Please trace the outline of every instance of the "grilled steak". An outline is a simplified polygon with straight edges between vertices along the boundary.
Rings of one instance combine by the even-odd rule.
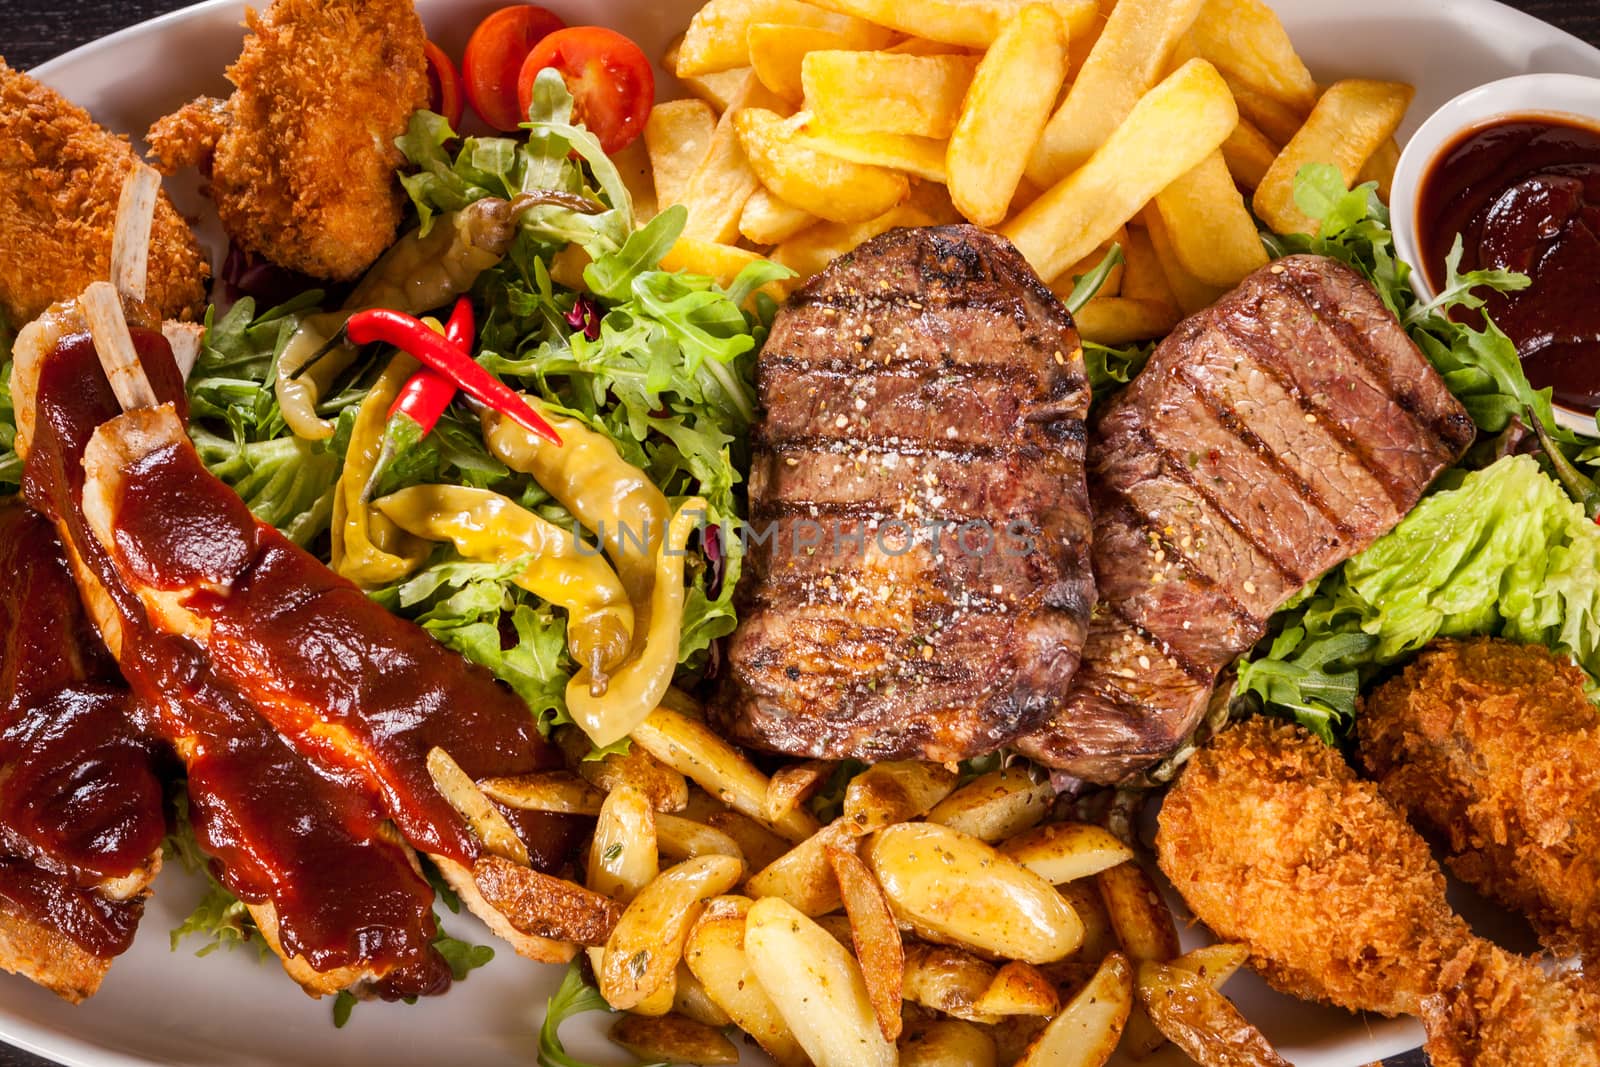
[[[1093,598],[1083,461],[1089,392],[1078,337],[1067,312],[1007,241],[969,226],[892,231],[862,246],[799,289],[779,316],[759,362],[759,391],[767,416],[756,437],[751,482],[751,572],[740,591],[740,617],[718,713],[730,735],[757,747],[816,757],[957,759],[992,751],[1057,711],[1077,665]]]
[[[1459,459],[1475,432],[1468,416],[1372,289],[1353,272],[1330,259],[1296,255],[1263,268],[1213,307],[1185,321],[1154,353],[1145,371],[1098,416],[1089,453],[1095,568],[1100,595],[1077,677],[1062,712],[1018,744],[1027,755],[1087,780],[1113,782],[1162,760],[1189,734],[1201,715],[1219,672],[1263,636],[1267,618],[1302,587],[1394,527],[1439,473]]]

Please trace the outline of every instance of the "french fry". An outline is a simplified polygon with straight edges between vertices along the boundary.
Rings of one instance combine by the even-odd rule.
[[[655,187],[652,164],[649,158],[646,145],[640,140],[636,139],[610,156],[631,196],[636,222],[641,225],[654,217],[658,210],[658,199]]]
[[[1177,322],[1178,311],[1176,299],[1167,281],[1148,229],[1142,225],[1129,225],[1125,230],[1123,286],[1120,295],[1131,299],[1149,301],[1171,310],[1173,324]]]
[[[878,133],[843,133],[826,129],[816,122],[809,122],[798,130],[799,143],[815,151],[859,164],[898,170],[929,181],[942,183],[947,180],[946,156],[947,142],[935,139],[902,134]]]
[[[740,234],[746,239],[760,245],[778,244],[789,239],[819,221],[817,217],[780,199],[765,188],[758,188],[745,204],[739,223]]]
[[[729,108],[737,106],[740,96],[748,79],[754,77],[753,68],[741,67],[727,71],[695,76],[683,76],[678,79],[695,97],[711,106],[720,115],[725,114]]]
[[[1083,340],[1110,347],[1117,347],[1164,336],[1177,325],[1180,315],[1174,304],[1128,297],[1097,297],[1092,299],[1075,314],[1074,319]]]
[[[599,759],[587,759],[593,747],[579,728],[572,726],[558,729],[556,739],[570,767],[581,777],[603,793],[608,793],[623,785],[633,786],[645,795],[654,811],[680,812],[687,804],[689,792],[687,781],[680,773],[663,765],[641,747],[630,745],[626,752],[613,752]]]
[[[1208,284],[1231,288],[1269,261],[1254,220],[1236,186],[1220,151],[1213,153],[1158,194],[1154,202],[1176,258],[1189,274]]]
[[[784,106],[762,86],[752,73],[747,73],[740,89],[717,123],[704,156],[684,187],[681,201],[688,209],[689,216],[681,236],[730,245],[737,238],[738,224],[745,203],[761,184],[745,154],[735,127],[734,116],[746,107],[762,107],[769,103]]]
[[[1144,96],[1125,120],[1089,160],[1001,228],[1043,278],[1052,279],[1091,252],[1172,181],[1195,166],[1220,145],[1237,122],[1238,112],[1224,82],[1209,64],[1195,60],[1179,69]]]
[[[904,971],[904,958],[901,937],[888,901],[869,870],[854,851],[826,848],[825,854],[839,885],[850,927],[852,944],[860,964],[874,1014],[884,1038],[892,1042],[898,1039],[902,1030],[901,1006]]]
[[[1391,186],[1400,155],[1400,149],[1396,140],[1391,136],[1363,165],[1356,181],[1360,184],[1370,181],[1378,183],[1378,196],[1386,203],[1390,200]]]
[[[1278,147],[1247,119],[1241,117],[1240,121],[1221,147],[1221,152],[1231,174],[1237,184],[1252,191],[1257,188],[1279,152]]]
[[[1137,997],[1159,1030],[1201,1067],[1289,1067],[1287,1063],[1253,1024],[1244,1018],[1237,1008],[1202,977],[1176,966],[1146,960],[1137,970]]]
[[[1058,181],[1084,164],[1131,113],[1142,97],[1161,79],[1173,47],[1195,20],[1203,0],[1119,0],[1094,46],[1054,115],[1050,118],[1029,159],[1026,172],[1035,183],[1045,187]]]
[[[829,780],[838,765],[833,761],[807,760],[802,762],[785,766],[771,775],[763,808],[763,816],[770,822],[777,822],[808,799]]]
[[[1325,92],[1302,127],[1285,146],[1256,191],[1254,201],[1255,212],[1277,233],[1313,232],[1316,223],[1300,210],[1294,199],[1295,178],[1301,168],[1310,163],[1330,163],[1339,169],[1347,186],[1355,182],[1364,164],[1394,135],[1414,95],[1413,87],[1399,83],[1349,79],[1335,83]]]
[[[747,158],[762,184],[786,201],[823,219],[844,223],[863,222],[883,214],[909,196],[909,185],[904,175],[882,168],[864,166],[819,153],[801,144],[799,137],[800,122],[786,121],[776,113],[761,108],[747,107],[735,113],[735,128]]]
[[[960,222],[962,218],[950,198],[947,189],[943,184],[922,180],[912,182],[911,196],[908,204],[929,220],[925,225],[945,225]]]
[[[1234,79],[1224,75],[1242,117],[1254,125],[1275,144],[1285,144],[1293,138],[1303,124],[1309,112],[1299,110],[1274,98],[1261,93]]]
[[[805,104],[823,128],[846,133],[895,133],[946,140],[954,129],[979,59],[961,55],[913,56],[886,52],[826,51],[807,54],[801,67]]]
[[[848,783],[843,804],[843,815],[865,832],[924,815],[950,794],[957,780],[957,774],[943,765],[920,761],[884,761],[868,767]]]
[[[929,821],[947,826],[988,843],[999,842],[1039,823],[1048,812],[1055,795],[1047,780],[1035,781],[1027,768],[1021,765],[1013,766],[981,775],[949,795],[928,812]]]
[[[756,901],[746,917],[745,947],[752,969],[803,1049],[818,1067],[893,1067],[896,1061],[896,1048],[880,1033],[860,967],[847,951],[816,924],[781,899],[769,898]]]
[[[1295,50],[1285,28],[1272,9],[1260,0],[1205,0],[1189,34],[1198,55],[1249,87],[1306,114],[1313,108],[1318,95],[1316,83]]]
[[[900,1044],[899,1055],[900,1067],[997,1067],[995,1041],[979,1026],[957,1019],[936,1019],[907,1032]]]
[[[740,1056],[737,1047],[716,1029],[694,1020],[676,1015],[650,1017],[628,1014],[622,1016],[611,1028],[610,1039],[644,1061],[703,1064],[738,1064]]]
[[[708,1026],[720,1029],[733,1023],[731,1017],[711,999],[704,986],[689,968],[686,962],[680,964],[676,972],[674,997],[672,1011]]]
[[[819,272],[840,256],[867,240],[895,227],[932,225],[932,221],[927,214],[911,204],[902,204],[873,220],[857,224],[822,223],[807,229],[776,247],[768,258],[797,271],[797,284]]]
[[[1060,960],[1078,949],[1083,939],[1083,923],[1051,885],[978,839],[938,823],[900,823],[876,832],[870,839],[867,859],[898,920],[926,941],[957,945],[1000,957],[1038,964]]]
[[[606,795],[576,775],[565,772],[545,772],[510,778],[486,779],[478,784],[485,795],[504,806],[524,810],[595,816],[600,813]]]
[[[733,245],[680,237],[661,259],[660,269],[672,271],[681,271],[708,276],[725,288],[730,286],[745,267],[762,259],[759,254]]]
[[[1009,961],[1000,967],[990,985],[973,1005],[978,1014],[1000,1016],[1054,1016],[1060,1008],[1059,995],[1047,976],[1031,965],[1018,961]]]
[[[887,36],[881,29],[849,16],[837,14],[798,0],[709,0],[694,15],[679,47],[675,69],[679,76],[704,75],[752,65],[747,31],[751,25],[763,23],[837,30],[866,36],[868,40],[886,42]]]
[[[687,99],[663,102],[653,107],[646,122],[642,138],[650,159],[658,204],[663,207],[683,202],[692,177],[706,157],[717,122],[716,113],[705,101]]]
[[[750,895],[757,898],[777,897],[785,900],[804,914],[814,916],[825,914],[838,908],[842,902],[838,884],[828,861],[827,849],[853,850],[857,846],[861,828],[848,818],[840,817],[808,838],[751,877],[747,885]]]
[[[972,54],[970,50],[964,49],[960,46],[913,36],[905,39],[883,50],[896,54],[926,56]]]
[[[884,48],[892,38],[891,31],[853,19],[845,27],[822,27],[777,23],[751,23],[747,31],[749,61],[757,75],[768,89],[796,106],[802,103],[804,95],[801,73],[804,56],[813,51],[841,50],[875,50]]]
[[[819,5],[834,11],[849,14],[921,39],[983,50],[990,46],[1007,24],[1029,0],[920,0],[916,3],[907,3],[902,0],[818,0]],[[1050,5],[1072,35],[1086,31],[1097,14],[1096,0],[1050,0]]]
[[[759,821],[769,780],[735,748],[699,721],[680,711],[660,707],[631,733],[632,740],[662,763],[682,773],[724,804]],[[797,809],[771,828],[791,841],[803,841],[819,829],[816,819],[802,809]]]
[[[722,897],[710,900],[689,933],[684,950],[685,964],[702,984],[708,997],[750,1036],[782,1067],[809,1067],[810,1062],[751,967],[745,948],[746,917],[753,903],[745,897]]]
[[[969,88],[946,154],[952,200],[968,219],[983,226],[993,226],[1005,218],[1032,149],[1049,118],[1067,73],[1067,43],[1061,21],[1049,7],[1037,4],[1026,7],[1001,31],[979,64]]]
[[[1133,851],[1112,834],[1100,827],[1084,823],[1052,823],[1029,830],[1004,842],[1000,847],[1001,852],[1052,884],[1058,885],[1093,875],[1134,858]]]
[[[1143,212],[1143,220],[1162,272],[1180,310],[1185,314],[1192,314],[1212,304],[1226,291],[1224,287],[1213,285],[1191,274],[1177,255],[1164,222],[1159,212],[1152,206]]]
[[[906,945],[904,951],[903,995],[907,1001],[972,1023],[991,1024],[999,1021],[1000,1016],[979,1014],[975,1005],[993,984],[998,970],[994,965],[964,950],[952,947],[915,942]]]
[[[630,786],[619,786],[605,798],[598,817],[590,849],[586,882],[590,888],[626,904],[659,874],[659,858],[654,813],[645,795]]]
[[[526,868],[530,861],[526,847],[510,823],[452,757],[441,748],[435,747],[428,752],[426,759],[427,768],[437,790],[464,819],[488,851]]]
[[[1092,979],[1029,1045],[1016,1067],[1102,1067],[1115,1052],[1132,1007],[1134,995],[1134,970],[1127,958],[1119,952],[1106,957]]]
[[[675,861],[706,855],[721,855],[736,858],[747,873],[748,867],[745,858],[737,843],[728,835],[709,826],[678,816],[658,812],[655,819],[659,851],[662,856]]]
[[[729,856],[708,855],[689,859],[663,872],[634,898],[624,911],[606,943],[602,965],[597,974],[600,991],[610,1005],[620,1010],[634,1008],[669,982],[682,958],[686,938],[705,901],[732,888],[743,874],[743,863]]]
[[[1136,964],[1147,961],[1168,962],[1179,955],[1179,945],[1175,920],[1153,881],[1140,864],[1131,861],[1101,872],[1096,878],[1113,928],[1124,951]]]

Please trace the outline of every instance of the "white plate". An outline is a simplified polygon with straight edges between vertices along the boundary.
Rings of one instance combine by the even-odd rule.
[[[175,870],[162,876],[135,947],[113,967],[100,995],[77,1009],[22,981],[0,975],[0,1039],[77,1067],[171,1064],[186,1067],[273,1067],[308,1064],[353,1067],[526,1067],[533,1062],[538,1024],[562,971],[525,962],[506,950],[445,998],[406,1005],[361,1004],[343,1031],[332,1028],[328,1003],[308,1001],[271,961],[258,964],[251,949],[194,959],[187,948],[169,953],[166,932],[186,915],[199,890],[190,880]],[[1486,0],[1274,0],[1295,41],[1319,79],[1358,75],[1408,80],[1419,88],[1405,133],[1451,97],[1482,82],[1537,70],[1600,74],[1600,50],[1522,13]],[[36,73],[114,130],[139,134],[154,119],[201,93],[226,94],[222,71],[240,50],[242,2],[215,0],[102,39],[39,67]],[[1240,977],[1228,989],[1292,1062],[1304,1067],[1355,1067],[1418,1045],[1421,1030],[1410,1022],[1358,1018],[1279,997],[1252,978]],[[654,56],[685,25],[695,0],[549,0],[576,21],[601,21],[631,34]],[[439,42],[457,56],[476,21],[502,0],[417,0],[419,8]],[[595,1014],[568,1024],[568,1049],[599,1063],[626,1062],[602,1037],[606,1019]],[[199,216],[206,213],[192,182],[175,191],[181,209]],[[452,919],[447,926],[482,943],[494,941],[476,922]],[[1185,1063],[1177,1055],[1148,1064]]]

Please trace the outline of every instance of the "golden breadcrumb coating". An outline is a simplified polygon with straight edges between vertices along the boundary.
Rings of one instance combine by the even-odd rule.
[[[122,185],[136,158],[126,138],[105,131],[83,110],[0,59],[0,312],[13,328],[21,328],[53,303],[76,296],[92,282],[108,279],[116,212]],[[209,264],[188,225],[164,194],[159,197],[151,239],[147,302],[162,318],[195,317],[205,305]]]
[[[1429,1036],[1425,1047],[1433,1067],[1600,1067],[1600,998],[1574,973],[1551,977],[1536,963],[1481,941],[1442,974],[1444,990],[1423,1000],[1422,1017]]]
[[[1294,996],[1387,1015],[1417,1014],[1422,999],[1436,991],[1442,967],[1472,941],[1468,927],[1446,903],[1444,878],[1426,843],[1370,783],[1359,781],[1339,753],[1302,728],[1257,717],[1225,730],[1192,759],[1164,801],[1157,840],[1159,864],[1198,918],[1224,940],[1247,943],[1252,964],[1276,989]]]
[[[1359,723],[1360,759],[1388,798],[1449,845],[1448,865],[1458,877],[1492,899],[1528,915],[1548,947],[1564,954],[1582,951],[1591,964],[1600,967],[1600,717],[1585,695],[1583,673],[1545,648],[1493,640],[1439,641],[1398,676],[1374,690],[1363,702]]]
[[[356,279],[394,240],[404,200],[394,172],[404,158],[392,142],[405,131],[411,112],[427,104],[428,86],[423,29],[410,0],[276,0],[264,15],[248,12],[249,37],[228,76],[236,88],[223,109],[204,99],[157,123],[149,135],[160,164],[167,172],[192,162],[209,174],[211,193],[224,229],[236,244],[286,268],[325,280]]]

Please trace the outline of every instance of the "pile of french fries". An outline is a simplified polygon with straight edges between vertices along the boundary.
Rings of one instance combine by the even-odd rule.
[[[1217,989],[1246,959],[1242,946],[1216,945],[1181,954],[1174,918],[1130,846],[1102,826],[1065,818],[1053,788],[1020,763],[963,780],[954,767],[913,761],[878,763],[842,780],[840,766],[824,761],[791,762],[769,776],[705,724],[698,706],[677,691],[633,733],[630,750],[592,761],[587,740],[571,726],[557,734],[570,770],[474,782],[446,768],[435,769],[440,787],[471,820],[490,851],[499,851],[494,802],[524,810],[594,816],[583,888],[552,877],[548,894],[530,888],[512,912],[518,930],[566,930],[565,960],[584,946],[601,994],[620,1014],[613,1040],[648,1060],[714,1065],[738,1062],[729,1027],[737,1027],[781,1066],[1100,1067],[1119,1049],[1142,1058],[1171,1040],[1203,1065],[1280,1064],[1268,1043]],[[810,801],[827,787],[832,821],[819,824]],[[549,961],[554,940],[540,940],[527,954]]]
[[[786,264],[803,280],[863,241],[894,227],[970,221],[1008,236],[1051,287],[1063,296],[1117,244],[1126,259],[1077,318],[1084,339],[1114,346],[1161,336],[1266,262],[1256,220],[1277,232],[1303,232],[1315,225],[1294,203],[1294,177],[1305,163],[1333,163],[1350,183],[1376,179],[1384,197],[1399,153],[1393,137],[1413,94],[1407,85],[1356,79],[1318,87],[1270,7],[1258,0],[709,0],[663,61],[694,97],[657,104],[629,171],[645,204],[686,206],[689,225],[667,264],[728,280],[758,255]]]

